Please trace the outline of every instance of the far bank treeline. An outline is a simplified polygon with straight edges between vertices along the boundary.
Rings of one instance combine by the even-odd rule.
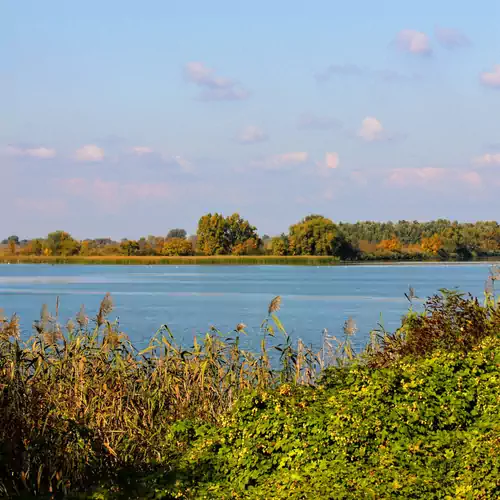
[[[220,213],[203,215],[199,221],[196,235],[188,236],[184,229],[171,229],[166,236],[149,236],[134,240],[124,239],[118,242],[107,238],[76,240],[68,232],[60,230],[50,233],[47,237],[21,241],[16,235],[5,239],[0,246],[0,255],[4,257],[15,256],[83,256],[226,256],[264,255],[281,256],[328,256],[342,260],[467,260],[484,257],[500,256],[500,225],[494,221],[463,223],[441,219],[428,222],[415,221],[338,223],[320,215],[310,215],[290,227],[288,232],[274,237],[259,235],[256,227],[236,213],[226,217]]]

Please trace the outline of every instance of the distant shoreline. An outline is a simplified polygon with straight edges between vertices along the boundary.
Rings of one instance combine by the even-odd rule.
[[[66,257],[58,256],[0,256],[0,264],[29,264],[78,265],[237,265],[298,265],[309,266],[384,265],[391,266],[398,265],[441,264],[500,263],[500,257],[481,258],[467,261],[445,260],[372,260],[342,261],[335,257],[323,256],[225,256],[199,256],[177,257],[153,256],[89,256],[85,257],[79,256]]]

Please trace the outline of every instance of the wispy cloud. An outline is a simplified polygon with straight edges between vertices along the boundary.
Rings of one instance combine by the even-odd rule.
[[[472,189],[475,191],[483,186],[483,180],[479,173],[473,170],[466,170],[455,168],[425,167],[419,168],[398,168],[390,170],[386,177],[386,183],[392,186],[409,188],[416,187],[423,188],[434,191],[445,191],[453,190],[459,187],[462,189]]]
[[[402,187],[416,185],[421,185],[435,182],[441,180],[445,177],[447,170],[443,168],[433,167],[424,167],[420,168],[397,168],[390,171],[386,181],[391,185]]]
[[[455,29],[449,28],[437,27],[435,31],[436,38],[441,45],[448,49],[456,49],[469,46],[471,43],[470,39],[462,32]]]
[[[406,82],[418,80],[420,77],[415,74],[407,75],[394,70],[386,69],[372,69],[354,64],[332,64],[323,71],[316,74],[316,80],[319,82],[325,82],[335,76],[344,77],[354,77],[368,79],[370,78],[387,82]]]
[[[202,101],[230,101],[247,99],[251,94],[235,80],[218,76],[213,69],[208,67],[203,62],[188,62],[184,68],[185,79],[203,89],[199,97]]]
[[[268,141],[268,136],[263,130],[256,126],[250,125],[242,130],[239,135],[237,139],[239,143],[244,144],[253,144]]]
[[[311,113],[304,113],[299,116],[298,123],[298,128],[301,130],[314,130],[318,131],[325,130],[329,130],[341,127],[341,125],[339,121],[327,116],[318,116]]]
[[[36,158],[43,159],[48,159],[56,157],[56,151],[55,149],[43,147],[27,148],[9,145],[6,149],[7,154],[13,156],[20,156]]]
[[[75,156],[78,161],[89,162],[98,162],[104,160],[104,150],[96,145],[94,144],[90,144],[84,146],[76,151]]]
[[[429,56],[433,53],[428,35],[422,32],[412,29],[404,29],[399,32],[395,38],[394,43],[400,50],[414,54],[425,55]]]
[[[191,172],[194,170],[194,166],[192,162],[180,155],[176,155],[170,158],[186,172]]]
[[[472,187],[478,188],[482,186],[483,185],[483,181],[481,176],[480,176],[478,172],[472,171],[467,171],[469,172],[464,172],[459,175],[460,179],[467,184]]]
[[[251,162],[251,166],[268,170],[279,170],[303,164],[307,162],[309,157],[307,152],[289,152],[284,154],[273,155],[265,158],[261,160],[258,160]]]
[[[478,157],[474,158],[473,163],[478,166],[500,166],[500,153],[487,153]]]
[[[150,154],[154,152],[150,147],[144,146],[136,146],[132,148],[132,152],[140,156]]]
[[[500,88],[500,64],[498,64],[493,66],[493,70],[489,72],[484,72],[480,74],[480,80],[483,85],[488,86],[494,88]]]

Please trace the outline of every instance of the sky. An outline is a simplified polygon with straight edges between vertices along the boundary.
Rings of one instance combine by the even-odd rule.
[[[38,237],[61,228],[78,237],[134,238],[148,234],[163,235],[176,226],[194,233],[200,216],[208,212],[239,213],[265,234],[278,234],[309,213],[320,213],[336,221],[453,219],[464,221],[500,219],[500,1],[372,0],[286,0],[239,2],[224,0],[105,0],[25,0],[4,2],[0,8],[0,173],[3,207],[0,219],[0,236]]]

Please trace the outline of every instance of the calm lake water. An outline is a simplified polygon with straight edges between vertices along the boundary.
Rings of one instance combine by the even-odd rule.
[[[418,297],[425,298],[441,288],[456,288],[482,298],[490,264],[471,264],[364,265],[323,267],[279,266],[164,266],[0,265],[0,306],[6,314],[18,313],[24,334],[29,336],[33,320],[38,318],[42,304],[47,303],[52,313],[55,309],[56,297],[60,297],[60,319],[65,321],[74,316],[83,302],[89,315],[95,313],[104,294],[110,292],[116,305],[110,319],[119,318],[122,329],[139,345],[143,345],[162,324],[168,324],[178,339],[189,345],[194,334],[205,332],[213,325],[224,332],[230,332],[239,321],[248,325],[249,342],[253,344],[258,338],[260,324],[266,315],[269,302],[277,295],[282,295],[282,308],[279,315],[291,335],[318,346],[323,329],[340,336],[345,321],[349,316],[355,320],[359,330],[355,337],[357,346],[365,343],[372,328],[376,327],[381,315],[386,329],[396,328],[408,306],[404,293],[413,286]]]

